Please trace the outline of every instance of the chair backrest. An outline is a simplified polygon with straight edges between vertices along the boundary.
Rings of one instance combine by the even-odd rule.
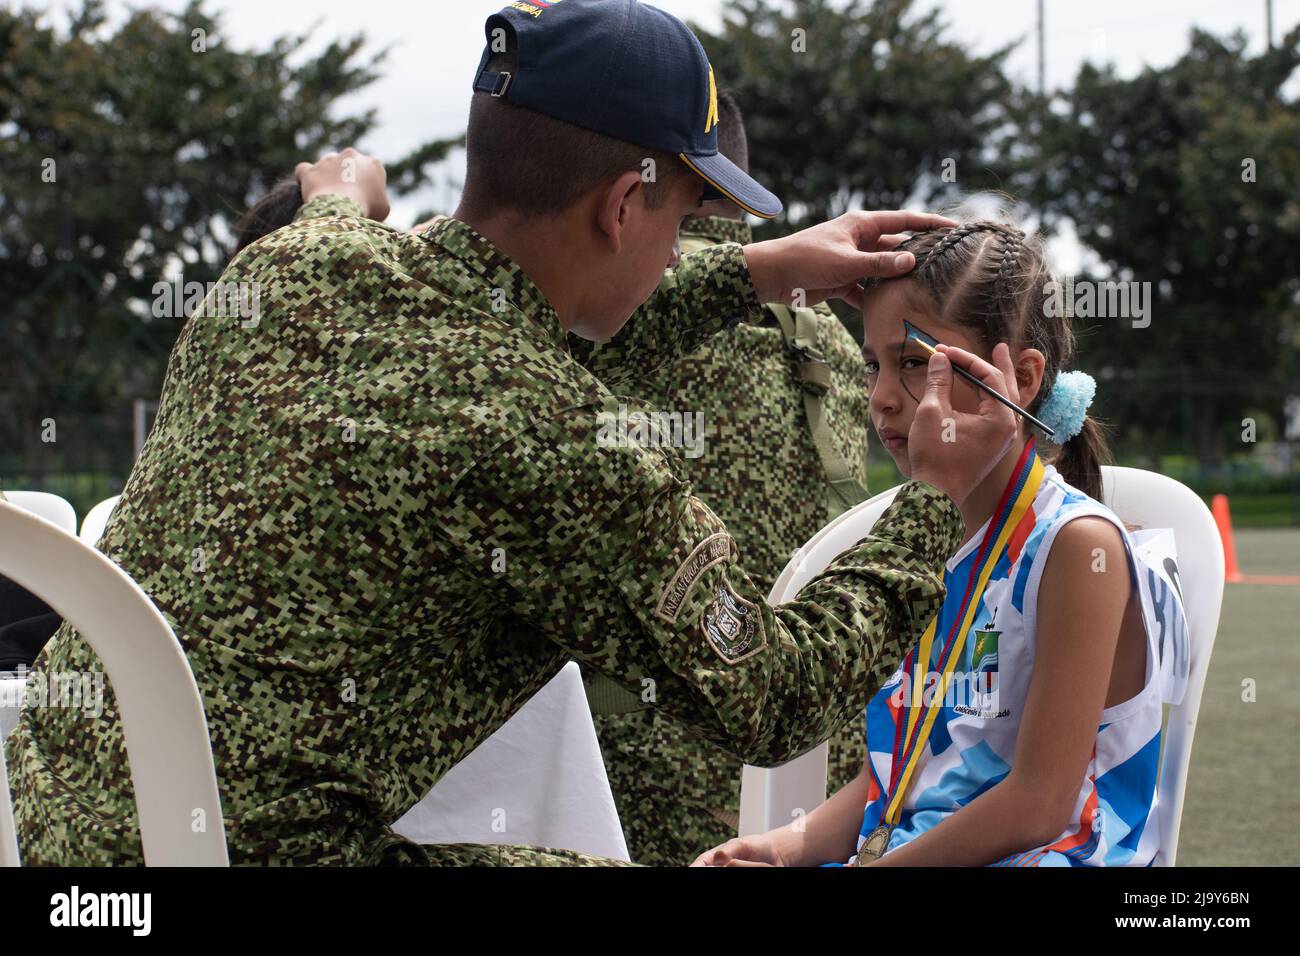
[[[1221,541],[1211,514],[1197,495],[1172,478],[1137,469],[1106,466],[1103,470],[1103,501],[1125,524],[1147,528],[1173,528],[1181,587],[1189,627],[1190,671],[1182,703],[1169,709],[1162,748],[1157,808],[1161,841],[1155,865],[1172,866],[1175,862],[1188,766],[1201,697],[1219,621],[1224,583],[1224,561]],[[774,770],[745,767],[741,795],[741,835],[748,835],[788,823],[795,809],[810,810],[825,799],[825,743],[815,751]],[[832,521],[797,552],[775,583],[768,602],[775,606],[790,600],[839,555],[865,537],[899,491],[895,487],[863,503]],[[816,759],[809,758],[821,750],[819,780]]]
[[[135,582],[114,563],[70,533],[12,504],[0,502],[0,572],[42,599],[71,624],[97,653],[117,699],[136,798],[145,860],[148,865],[228,865],[225,836],[215,771],[202,701],[187,659],[166,620]],[[15,843],[7,779],[0,779],[0,861],[13,856]]]
[[[38,515],[74,535],[77,528],[75,510],[71,504],[60,496],[45,492],[31,491],[14,491],[4,490],[5,499],[22,509]]]
[[[94,505],[86,515],[83,520],[79,536],[81,540],[93,547],[97,544],[103,533],[110,516],[121,495],[111,497]]]
[[[1172,528],[1174,532],[1180,589],[1188,622],[1190,663],[1187,685],[1182,701],[1168,710],[1162,748],[1158,788],[1158,812],[1160,843],[1154,863],[1162,867],[1175,865],[1188,770],[1201,699],[1219,623],[1225,579],[1223,543],[1211,513],[1197,495],[1174,479],[1151,472],[1126,467],[1103,467],[1103,502],[1127,524],[1148,528]]]

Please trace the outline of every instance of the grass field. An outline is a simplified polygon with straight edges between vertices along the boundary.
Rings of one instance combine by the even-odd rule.
[[[1192,756],[1177,863],[1184,866],[1231,865],[1300,865],[1300,659],[1300,586],[1245,584],[1227,584],[1218,636],[1210,664]],[[1238,529],[1234,538],[1244,574],[1300,575],[1300,529]],[[1256,702],[1243,702],[1243,680],[1254,679]]]

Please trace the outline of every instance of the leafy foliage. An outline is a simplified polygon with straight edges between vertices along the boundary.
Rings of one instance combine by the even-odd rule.
[[[788,212],[779,229],[787,232],[856,208],[899,208],[911,199],[929,204],[939,197],[1001,187],[1006,168],[1003,152],[1014,129],[1009,125],[1014,95],[1002,66],[1011,46],[980,57],[950,37],[941,12],[909,0],[830,2],[826,0],[732,0],[725,9],[723,28],[715,35],[694,26],[708,52],[720,87],[731,91],[746,118],[752,173],[784,199]],[[945,159],[952,174],[944,181]]]
[[[1108,70],[1085,64],[1072,87],[1043,112],[1031,172],[1023,176],[1024,191],[1051,223],[1067,218],[1101,263],[1096,275],[1151,283],[1156,295],[1149,329],[1135,329],[1127,322],[1104,318],[1083,329],[1082,365],[1100,370],[1111,384],[1100,391],[1101,409],[1139,441],[1174,435],[1203,462],[1217,462],[1240,437],[1242,419],[1259,406],[1281,419],[1283,394],[1300,376],[1300,138],[1300,102],[1286,96],[1286,85],[1300,63],[1300,31],[1297,27],[1276,48],[1250,57],[1242,34],[1223,39],[1195,30],[1188,51],[1173,64],[1125,79]]]
[[[0,8],[0,300],[0,353],[8,356],[0,383],[0,450],[19,454],[24,467],[39,475],[59,446],[41,441],[43,419],[60,423],[59,443],[87,447],[101,440],[96,416],[108,408],[129,429],[130,399],[157,396],[166,358],[182,319],[152,317],[154,284],[182,272],[186,281],[208,282],[219,275],[229,254],[229,222],[299,161],[363,139],[375,126],[375,112],[339,113],[338,100],[377,79],[384,53],[367,57],[362,36],[335,40],[314,56],[305,51],[311,34],[272,38],[263,50],[237,49],[225,41],[219,20],[196,1],[177,15],[141,8],[111,30],[98,0],[87,0],[64,31],[55,30],[37,11]],[[403,186],[418,186],[426,166],[454,144],[435,140],[398,163]],[[79,466],[111,467],[130,457],[130,442],[114,434],[107,462],[79,462]]]

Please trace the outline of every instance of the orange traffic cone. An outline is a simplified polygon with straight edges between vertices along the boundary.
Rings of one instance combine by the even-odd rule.
[[[1242,575],[1238,566],[1228,500],[1225,494],[1216,494],[1212,500],[1212,513],[1220,534],[1225,558],[1225,582],[1242,582]]]

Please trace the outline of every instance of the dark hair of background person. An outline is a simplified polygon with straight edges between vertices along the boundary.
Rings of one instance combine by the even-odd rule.
[[[302,202],[301,188],[295,178],[289,177],[275,183],[268,192],[236,221],[234,229],[236,243],[233,251],[235,255],[247,246],[274,231],[290,224]]]
[[[719,152],[745,172],[749,172],[749,150],[743,115],[734,97],[728,90],[718,90],[718,121],[717,126]],[[715,207],[717,211],[710,214],[743,221],[745,212],[734,203],[724,199],[716,202]]]

